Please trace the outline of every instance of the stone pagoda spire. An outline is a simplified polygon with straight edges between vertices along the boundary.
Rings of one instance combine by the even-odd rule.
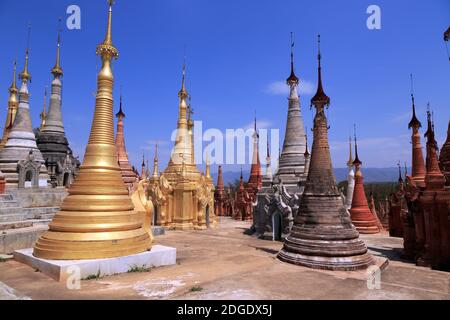
[[[84,158],[78,177],[68,190],[69,195],[64,199],[60,210],[49,225],[49,231],[43,234],[35,244],[33,254],[38,258],[63,260],[94,259],[123,256],[143,252],[151,248],[151,236],[144,229],[141,213],[135,210],[122,176],[117,160],[117,152],[114,140],[113,109],[113,89],[114,79],[111,67],[112,59],[118,57],[118,51],[112,43],[112,9],[113,1],[109,0],[108,24],[105,38],[103,42],[97,46],[97,54],[101,56],[102,66],[97,79],[97,90],[95,108],[90,135]]]
[[[300,205],[291,231],[284,241],[284,245],[278,256],[279,260],[312,268],[336,270],[352,270],[365,268],[374,263],[373,257],[368,253],[367,248],[352,223],[349,215],[342,202],[341,196],[336,183],[333,171],[328,140],[328,126],[324,108],[329,104],[330,100],[323,90],[321,81],[320,52],[319,50],[318,89],[316,94],[311,101],[316,110],[313,131],[313,140],[310,167]]]
[[[450,120],[449,120],[447,133],[447,137],[445,142],[441,149],[439,157],[439,163],[441,170],[444,175],[446,179],[446,185],[450,187]]]
[[[280,181],[286,186],[288,190],[297,188],[300,181],[304,182],[306,180],[305,173],[305,160],[304,155],[306,147],[306,143],[305,132],[300,107],[298,91],[299,80],[294,71],[294,58],[293,51],[294,45],[291,32],[290,74],[286,81],[290,89],[290,93],[288,99],[288,110],[285,134],[283,145],[279,159],[278,171],[275,173],[274,181]]]
[[[29,65],[29,42],[30,30],[29,28],[28,43],[25,56],[25,63],[23,71],[19,75],[21,82],[21,87],[19,91],[19,102],[14,121],[9,133],[8,139],[4,147],[0,152],[0,171],[4,173],[6,182],[6,188],[21,188],[28,186],[35,188],[48,186],[49,177],[44,162],[41,152],[37,147],[36,141],[31,122],[29,101],[28,82],[32,79],[28,69]]]
[[[224,206],[225,204],[225,191],[222,173],[222,167],[220,164],[218,167],[218,173],[217,182],[214,195],[215,205],[215,211],[216,215],[221,216],[222,216],[226,215]]]
[[[268,180],[272,181],[273,176],[272,172],[271,163],[270,149],[269,144],[269,135],[267,132],[267,142],[266,159],[266,173],[264,178]]]
[[[259,135],[256,124],[256,116],[254,122],[253,145],[253,151],[251,167],[249,179],[247,185],[247,190],[249,194],[254,195],[258,192],[262,185],[262,173],[259,155]]]
[[[8,139],[10,131],[13,125],[18,107],[18,98],[17,96],[18,92],[16,80],[17,77],[16,72],[16,61],[14,61],[13,73],[13,77],[11,85],[8,90],[9,92],[8,107],[6,119],[2,138],[0,142],[0,151],[4,147]]]
[[[158,158],[158,144],[155,144],[155,148],[154,163],[153,169],[152,176],[153,179],[157,179],[159,176]]]
[[[423,157],[422,148],[420,138],[419,128],[422,126],[420,121],[417,119],[416,114],[414,98],[413,89],[413,79],[411,73],[411,89],[412,111],[412,116],[411,120],[408,125],[408,129],[412,129],[411,144],[412,142],[412,178],[420,188],[424,186],[425,173],[426,175],[425,165]]]
[[[349,138],[349,159],[347,163],[348,170],[347,181],[347,189],[345,205],[347,209],[350,209],[352,204],[352,200],[354,191],[355,179],[355,174],[353,168],[352,146],[352,140],[350,136]]]
[[[125,114],[122,108],[122,94],[120,94],[120,99],[119,110],[116,114],[117,122],[117,126],[115,142],[117,150],[118,163],[122,173],[122,177],[130,192],[130,193],[134,190],[136,182],[137,177],[133,170],[131,165],[129,161],[128,154],[126,150],[123,125],[123,119],[125,118]]]
[[[54,67],[50,71],[53,76],[51,84],[51,92],[49,108],[47,113],[45,105],[41,117],[41,126],[37,138],[37,143],[46,161],[49,173],[52,181],[52,185],[57,186],[63,186],[68,187],[75,178],[79,167],[79,162],[73,155],[66,137],[62,117],[62,84],[61,79],[63,75],[63,70],[60,62],[61,32],[58,31],[56,50],[56,59]]]
[[[352,201],[351,209],[349,210],[351,218],[353,224],[356,228],[359,233],[364,234],[371,234],[380,232],[379,225],[375,215],[374,216],[368,205],[368,202],[365,194],[363,181],[363,177],[361,169],[362,163],[358,156],[358,149],[357,145],[356,134],[355,135],[355,160],[352,162],[356,169],[354,191]]]

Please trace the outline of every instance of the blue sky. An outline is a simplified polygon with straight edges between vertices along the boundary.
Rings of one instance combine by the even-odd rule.
[[[366,167],[392,167],[399,160],[410,163],[410,146],[407,126],[410,116],[410,72],[414,74],[416,103],[420,120],[425,124],[425,105],[429,100],[433,108],[438,141],[441,145],[445,140],[450,108],[450,67],[442,34],[450,23],[450,2],[446,0],[424,1],[364,1],[226,0],[158,0],[117,0],[114,8],[113,25],[113,40],[121,55],[114,65],[116,104],[122,85],[127,148],[132,162],[139,165],[143,150],[152,156],[154,141],[160,141],[161,170],[166,165],[171,147],[170,136],[176,124],[181,73],[184,51],[187,56],[188,88],[191,92],[195,119],[203,121],[203,127],[220,129],[248,127],[253,120],[255,108],[260,126],[280,129],[283,138],[287,107],[287,93],[281,84],[289,73],[289,33],[294,31],[296,72],[303,82],[300,99],[305,125],[311,127],[313,113],[309,108],[309,101],[315,90],[317,78],[316,36],[319,32],[322,38],[323,78],[325,90],[332,100],[329,112],[330,130],[329,134],[334,167],[344,167],[348,156],[347,140],[356,122],[360,145],[360,157]],[[58,17],[67,18],[66,7],[76,3],[81,9],[81,30],[64,30],[62,35],[63,97],[63,116],[68,138],[76,153],[83,154],[93,114],[96,74],[101,60],[95,55],[95,47],[103,39],[106,21],[106,1],[70,0],[20,1],[0,0],[0,125],[3,127],[13,59],[17,57],[19,70],[23,67],[28,22],[32,23],[30,69],[33,79],[30,89],[33,126],[38,127],[44,89],[51,81],[50,70],[54,63]],[[381,30],[369,30],[366,26],[367,8],[371,3],[381,7]]]

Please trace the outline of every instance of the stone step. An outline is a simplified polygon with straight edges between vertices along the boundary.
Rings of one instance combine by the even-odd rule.
[[[51,219],[32,219],[28,220],[15,221],[7,222],[1,222],[0,225],[0,230],[3,231],[14,229],[25,228],[33,226],[43,225],[47,226],[51,221]]]
[[[27,218],[27,214],[21,213],[3,214],[3,212],[1,212],[0,217],[0,223],[4,222],[19,221],[26,220]]]
[[[2,200],[4,201],[0,201],[0,211],[3,208],[7,208],[16,207],[18,206],[18,202],[15,200]]]
[[[11,194],[0,194],[0,202],[3,201],[9,201],[14,200],[14,196]]]
[[[43,207],[29,208],[13,207],[11,208],[0,208],[0,223],[2,220],[2,216],[18,215],[22,215],[25,217],[15,220],[29,219],[52,218],[59,209],[58,207]]]
[[[18,221],[4,222],[0,222],[0,231],[2,231],[12,229],[16,229],[29,227],[33,226],[33,222],[24,220],[22,221]]]
[[[23,228],[17,229],[12,229],[5,231],[0,232],[0,253],[7,254],[13,253],[15,250],[29,248],[33,247],[36,240],[48,229],[48,225],[37,224],[30,227]]]

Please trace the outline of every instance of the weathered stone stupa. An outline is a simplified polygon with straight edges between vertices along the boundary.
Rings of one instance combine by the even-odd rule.
[[[122,95],[120,95],[120,101],[119,110],[116,114],[117,122],[117,126],[115,142],[117,150],[118,163],[122,173],[122,177],[130,193],[130,194],[136,189],[138,178],[134,171],[133,171],[129,161],[128,155],[125,144],[123,119],[125,118],[125,114],[122,108]]]
[[[223,179],[222,172],[222,166],[218,165],[218,173],[217,182],[214,195],[215,207],[215,212],[217,216],[224,216],[225,214],[225,192]]]
[[[41,114],[41,125],[39,129],[36,133],[36,138],[37,144],[43,156],[51,179],[51,183],[53,187],[62,186],[68,188],[73,181],[79,169],[79,161],[75,158],[65,135],[65,131],[62,119],[62,85],[61,78],[63,75],[63,70],[60,64],[60,33],[58,33],[56,57],[55,66],[50,70],[54,78],[51,84],[51,93],[49,109],[47,114],[45,100],[43,111]]]
[[[267,239],[278,240],[286,236],[289,232],[292,226],[295,214],[299,205],[299,198],[303,191],[307,173],[307,158],[309,161],[309,154],[306,147],[306,136],[300,106],[300,102],[297,89],[299,84],[299,80],[295,74],[294,69],[293,48],[294,44],[291,40],[291,51],[290,74],[286,81],[290,91],[288,99],[288,108],[286,128],[282,151],[280,156],[278,169],[273,178],[268,179],[264,179],[262,188],[257,197],[257,203],[254,209],[253,215],[254,223],[252,228],[256,235]]]
[[[368,253],[367,248],[352,223],[349,214],[343,204],[340,193],[337,187],[333,171],[328,141],[328,126],[324,108],[329,105],[330,99],[323,91],[321,76],[321,58],[319,49],[318,59],[319,63],[318,72],[318,89],[311,102],[316,109],[313,131],[314,138],[312,147],[310,167],[303,194],[300,201],[300,206],[289,236],[285,239],[283,248],[278,255],[279,259],[286,262],[313,268],[336,270],[352,270],[365,268],[374,263],[373,257]]]
[[[450,187],[450,120],[449,120],[447,132],[447,137],[445,142],[441,149],[439,156],[439,162],[440,168],[446,179],[446,186]]]
[[[14,61],[14,65],[13,78],[11,85],[8,90],[9,92],[8,106],[6,118],[2,138],[0,142],[0,151],[4,147],[8,139],[10,131],[13,125],[18,107],[18,96],[17,98],[18,91],[16,81],[16,61]]]
[[[359,233],[364,234],[372,234],[380,232],[379,226],[376,215],[373,214],[368,205],[368,202],[365,193],[364,188],[363,177],[361,169],[362,163],[359,158],[358,153],[356,135],[355,136],[355,160],[352,162],[356,169],[354,190],[352,200],[352,204],[350,210],[349,210],[351,218],[353,224],[356,228]]]
[[[5,174],[6,189],[14,189],[28,187],[36,188],[48,186],[49,178],[44,162],[43,156],[37,146],[31,122],[29,100],[28,83],[31,79],[31,75],[28,70],[29,58],[29,48],[27,48],[26,53],[24,69],[19,76],[22,82],[19,92],[19,102],[14,121],[9,133],[7,141],[3,149],[0,150],[0,170]]]
[[[60,210],[49,225],[49,230],[39,238],[35,245],[33,253],[37,258],[63,260],[94,259],[123,256],[143,252],[151,248],[151,236],[143,227],[143,216],[135,210],[127,189],[122,179],[120,167],[118,166],[116,146],[114,142],[113,107],[113,97],[112,93],[114,80],[111,67],[112,59],[118,57],[118,51],[112,43],[112,0],[110,0],[107,29],[104,41],[97,46],[97,54],[101,56],[102,65],[97,78],[97,91],[95,109],[90,135],[83,162],[76,180],[70,187],[68,191],[69,195],[65,198]]]

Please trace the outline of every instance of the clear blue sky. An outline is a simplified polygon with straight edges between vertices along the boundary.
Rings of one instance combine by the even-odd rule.
[[[283,137],[287,108],[287,94],[276,85],[289,75],[289,32],[294,31],[296,72],[305,84],[300,99],[306,127],[311,127],[312,113],[309,108],[311,89],[315,90],[317,76],[316,61],[316,34],[322,35],[323,77],[325,90],[331,99],[329,114],[332,155],[335,167],[344,167],[347,157],[347,140],[353,129],[353,123],[357,124],[360,143],[360,156],[366,167],[392,167],[398,160],[410,162],[409,132],[407,126],[410,116],[410,92],[409,73],[414,73],[416,102],[420,119],[425,124],[425,105],[429,100],[434,110],[437,136],[440,145],[444,142],[450,113],[450,67],[442,34],[450,24],[450,2],[446,0],[424,1],[370,1],[226,0],[158,0],[117,0],[114,8],[113,27],[113,40],[121,55],[114,65],[115,81],[115,102],[118,103],[120,84],[123,88],[127,150],[134,164],[139,165],[143,150],[152,150],[154,141],[161,140],[161,170],[166,166],[171,146],[170,135],[176,124],[182,60],[186,46],[188,70],[188,85],[191,89],[195,119],[203,120],[203,127],[220,129],[245,127],[252,123],[255,108],[258,119],[264,127],[279,128]],[[64,29],[62,37],[63,95],[63,116],[68,138],[75,152],[81,155],[87,141],[93,113],[97,71],[100,61],[95,54],[95,47],[103,39],[106,21],[106,1],[67,0],[18,1],[0,0],[0,125],[3,127],[13,59],[17,57],[19,69],[23,67],[28,22],[32,23],[30,68],[33,78],[31,86],[31,114],[34,127],[38,127],[44,88],[51,81],[50,68],[54,65],[56,35],[59,15],[67,19],[66,8],[72,3],[81,7],[81,30]],[[366,26],[366,9],[372,3],[381,7],[381,30],[369,30]]]

